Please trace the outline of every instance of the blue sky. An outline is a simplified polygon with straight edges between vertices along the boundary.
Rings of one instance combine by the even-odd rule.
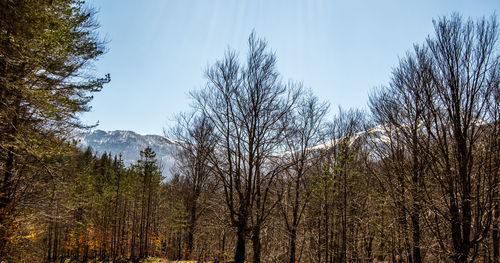
[[[466,17],[490,16],[500,8],[500,1],[426,0],[412,1],[392,0],[352,1],[278,0],[198,0],[156,0],[90,0],[88,4],[98,10],[97,18],[101,25],[100,34],[108,40],[108,52],[95,63],[98,74],[110,73],[112,81],[99,93],[95,94],[91,112],[82,115],[82,120],[89,125],[99,122],[99,130],[131,130],[144,134],[162,134],[163,129],[173,125],[172,119],[176,113],[189,110],[189,91],[204,86],[204,70],[222,56],[228,47],[238,51],[241,59],[245,59],[247,38],[254,28],[257,35],[266,39],[271,49],[276,52],[278,59],[278,68],[284,80],[300,81],[321,99],[330,103],[333,114],[339,105],[345,108],[366,107],[370,90],[388,83],[391,71],[398,61],[414,44],[423,42],[426,36],[433,33],[432,19],[457,12]]]

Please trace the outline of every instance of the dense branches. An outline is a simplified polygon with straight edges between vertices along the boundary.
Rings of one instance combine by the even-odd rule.
[[[97,25],[94,21],[92,13],[84,7],[80,1],[62,0],[60,1],[2,1],[0,5],[0,138],[0,169],[2,176],[0,182],[0,257],[4,256],[10,233],[9,232],[16,206],[22,203],[19,189],[27,185],[25,180],[28,174],[26,166],[34,166],[42,169],[35,171],[36,174],[47,173],[54,175],[45,160],[58,153],[63,149],[63,139],[72,128],[82,127],[77,118],[77,114],[88,110],[88,104],[92,98],[91,93],[99,91],[109,80],[109,76],[98,78],[91,74],[89,64],[104,52],[103,44],[95,33]]]
[[[489,231],[492,220],[493,198],[498,182],[498,167],[487,171],[481,163],[490,158],[483,154],[490,151],[487,139],[498,124],[493,113],[498,106],[491,102],[498,90],[499,57],[497,51],[498,25],[494,16],[491,20],[482,19],[477,22],[463,21],[458,14],[435,22],[436,38],[429,37],[424,45],[415,47],[414,52],[407,55],[394,72],[391,86],[373,96],[371,100],[372,110],[378,121],[389,135],[389,150],[383,158],[391,158],[390,163],[408,164],[410,168],[408,176],[402,173],[400,182],[401,198],[405,198],[405,192],[410,192],[410,205],[403,199],[399,200],[402,217],[408,212],[412,222],[413,240],[413,259],[418,262],[421,258],[419,246],[421,233],[420,215],[424,206],[429,210],[424,219],[431,233],[437,238],[441,251],[456,262],[467,262],[473,260],[479,253],[479,244]]]
[[[324,125],[323,121],[328,109],[328,105],[324,103],[320,103],[318,99],[311,94],[308,94],[300,99],[297,107],[291,111],[289,118],[283,118],[284,124],[287,128],[288,135],[284,139],[284,145],[286,152],[281,156],[282,160],[288,168],[284,171],[280,182],[282,189],[278,192],[281,194],[280,198],[279,208],[283,218],[287,235],[289,240],[288,251],[288,262],[295,263],[297,257],[300,261],[301,256],[297,256],[297,243],[299,227],[303,220],[310,194],[308,187],[314,173],[318,172],[316,167],[321,166],[320,151],[314,150],[313,147],[319,145],[322,141]]]
[[[194,106],[190,113],[178,115],[176,126],[165,133],[173,139],[175,165],[164,177],[156,155],[149,146],[140,152],[140,159],[126,168],[120,156],[80,150],[68,139],[74,128],[86,128],[78,120],[78,114],[87,110],[93,92],[98,92],[109,79],[94,77],[89,66],[105,50],[96,34],[93,14],[77,0],[34,1],[1,1],[0,11],[0,261],[123,261],[159,257],[176,260],[255,262],[429,262],[498,262],[500,255],[499,241],[500,85],[497,19],[464,20],[457,14],[434,21],[435,33],[403,56],[393,71],[388,85],[377,89],[370,96],[371,117],[359,110],[340,110],[327,122],[329,106],[294,82],[283,83],[276,67],[277,57],[254,32],[248,38],[248,54],[243,61],[231,49],[205,72],[206,86],[190,93]]]
[[[224,59],[207,70],[207,89],[192,93],[197,108],[210,119],[215,128],[217,139],[216,152],[211,161],[215,173],[223,185],[225,201],[230,213],[231,222],[237,229],[238,240],[235,255],[236,262],[243,262],[245,258],[245,240],[247,232],[251,231],[254,253],[254,261],[259,262],[260,252],[260,233],[262,225],[276,202],[271,200],[271,191],[280,168],[275,166],[272,161],[272,155],[276,153],[285,129],[280,121],[287,116],[288,111],[293,107],[297,99],[298,92],[280,83],[279,75],[275,68],[276,58],[274,54],[266,50],[267,43],[252,34],[249,39],[249,52],[246,65],[242,68],[234,52],[228,51]]]
[[[214,153],[214,148],[216,143],[214,129],[208,118],[204,115],[190,114],[192,115],[180,114],[177,118],[177,126],[169,134],[178,142],[179,150],[175,156],[177,162],[176,171],[183,177],[188,188],[185,193],[183,193],[185,205],[189,212],[188,233],[187,249],[192,253],[194,244],[194,238],[196,223],[207,203],[203,204],[203,200],[199,200],[202,194],[210,192],[214,187],[214,178],[211,177],[210,170],[210,158]]]

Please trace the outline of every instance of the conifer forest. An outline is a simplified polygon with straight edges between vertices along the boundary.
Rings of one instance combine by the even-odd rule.
[[[98,13],[79,0],[0,0],[0,262],[304,262],[332,263],[363,262],[500,262],[500,186],[500,73],[499,24],[496,14],[472,19],[457,13],[435,18],[433,31],[409,48],[390,73],[390,81],[370,91],[367,109],[344,109],[321,100],[299,80],[284,81],[276,65],[279,53],[255,30],[246,39],[247,52],[241,54],[230,48],[201,72],[206,84],[189,92],[190,110],[175,113],[175,125],[165,127],[163,135],[175,142],[174,165],[166,171],[151,146],[140,150],[139,160],[126,165],[119,153],[96,152],[91,147],[80,148],[75,133],[95,128],[79,119],[82,113],[89,111],[89,104],[113,78],[108,74],[93,74],[92,66],[107,50],[107,41],[98,34]]]

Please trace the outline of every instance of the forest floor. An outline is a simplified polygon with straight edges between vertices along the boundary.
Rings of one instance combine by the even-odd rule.
[[[170,261],[166,259],[156,258],[149,258],[142,261],[140,262],[143,263],[195,263],[198,261]]]
[[[166,259],[156,258],[149,258],[142,261],[140,262],[143,263],[195,263],[198,261],[170,261]]]
[[[140,262],[143,263],[198,263],[198,261],[170,261],[165,259],[157,258],[149,258],[142,261]],[[213,261],[205,261],[203,262],[209,263],[213,263]],[[234,262],[232,261],[226,261],[229,262]],[[248,263],[250,263],[249,261]]]
[[[170,261],[166,259],[156,258],[149,258],[142,261],[140,262],[143,263],[196,263],[199,261]],[[213,261],[210,261],[206,263],[210,263]]]

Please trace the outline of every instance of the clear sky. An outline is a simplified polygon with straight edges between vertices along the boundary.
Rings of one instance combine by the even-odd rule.
[[[270,48],[276,52],[278,59],[278,68],[284,80],[300,81],[322,100],[330,102],[334,113],[339,105],[344,108],[366,107],[370,90],[388,83],[392,68],[397,65],[398,59],[411,49],[413,44],[423,42],[426,36],[433,33],[432,19],[458,12],[466,17],[490,16],[500,8],[500,1],[430,0],[409,1],[397,0],[334,1],[296,0],[179,0],[175,1],[163,0],[89,0],[89,5],[97,9],[101,35],[109,40],[108,51],[95,65],[100,74],[110,73],[112,81],[99,93],[95,94],[91,112],[83,114],[82,119],[87,124],[99,123],[98,129],[109,130],[131,130],[144,134],[162,134],[162,130],[172,125],[172,118],[176,113],[189,110],[190,101],[188,91],[204,86],[204,70],[222,56],[228,47],[238,51],[242,60],[246,57],[248,36],[254,28],[257,35],[266,39]]]

